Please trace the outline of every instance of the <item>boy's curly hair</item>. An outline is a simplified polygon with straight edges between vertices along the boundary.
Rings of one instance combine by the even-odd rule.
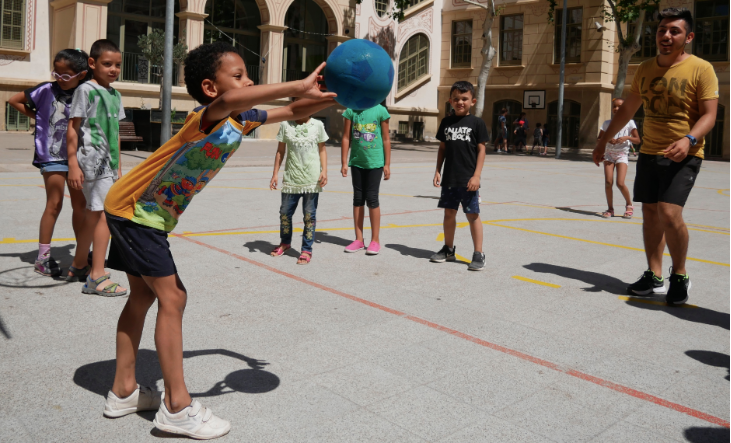
[[[195,100],[202,104],[208,104],[213,100],[203,93],[201,85],[203,80],[216,80],[216,73],[220,66],[220,58],[226,53],[232,52],[238,54],[235,48],[229,43],[219,41],[200,45],[188,53],[184,61],[184,74],[187,91]]]

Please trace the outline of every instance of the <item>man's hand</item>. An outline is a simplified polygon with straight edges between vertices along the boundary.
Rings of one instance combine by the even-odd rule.
[[[665,158],[668,158],[675,162],[679,162],[686,158],[688,154],[690,147],[690,141],[687,137],[683,137],[683,138],[673,143],[666,148],[663,152]]]
[[[480,178],[478,177],[472,176],[468,182],[467,186],[467,190],[471,192],[473,191],[477,191],[479,189],[480,185]]]
[[[592,157],[594,162],[596,166],[599,166],[601,162],[603,159],[606,147],[605,148],[605,143],[601,142],[601,140],[599,140],[596,145],[594,149]]]
[[[277,175],[273,175],[270,181],[270,190],[275,190],[277,189],[278,179]]]
[[[384,180],[389,180],[390,176],[390,167],[389,165],[385,165],[384,168]]]
[[[69,165],[68,182],[70,187],[76,190],[81,190],[84,182],[84,177],[83,173],[78,166],[73,166]]]
[[[441,176],[439,171],[435,171],[435,174],[433,180],[433,186],[436,187],[440,187],[441,180]]]
[[[347,177],[348,171],[348,167],[347,165],[343,165],[341,169],[342,178],[343,177]]]
[[[319,74],[324,68],[326,64],[324,61],[320,66],[313,71],[309,76],[302,81],[303,92],[298,97],[315,99],[328,98],[333,98],[337,96],[337,94],[330,92],[322,92],[323,85],[320,85],[318,82],[323,80],[323,76]]]
[[[323,171],[320,175],[318,179],[319,186],[321,187],[325,187],[328,181],[327,177],[327,173]]]

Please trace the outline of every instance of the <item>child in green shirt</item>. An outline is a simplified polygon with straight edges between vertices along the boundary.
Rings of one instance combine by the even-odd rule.
[[[292,219],[300,198],[303,202],[304,226],[302,244],[302,251],[297,263],[304,266],[310,262],[312,255],[312,246],[315,239],[316,213],[319,194],[327,183],[327,156],[324,142],[329,138],[321,121],[308,116],[299,120],[281,122],[277,139],[279,143],[275,157],[274,170],[270,185],[270,190],[277,190],[278,172],[286,150],[286,159],[284,176],[282,184],[282,201],[280,211],[280,233],[281,243],[271,252],[271,256],[276,257],[282,256],[291,246],[293,226]]]
[[[341,155],[342,167],[341,172],[343,177],[347,177],[349,165],[351,168],[352,180],[354,191],[353,210],[356,240],[345,248],[345,252],[351,253],[359,251],[365,248],[363,237],[364,205],[368,205],[371,224],[372,240],[366,251],[366,255],[377,255],[380,251],[379,235],[380,227],[380,210],[378,196],[381,178],[390,179],[390,153],[389,122],[390,116],[386,108],[379,104],[369,109],[358,111],[349,108],[343,113],[344,121],[344,131]],[[349,162],[346,160],[350,148]]]

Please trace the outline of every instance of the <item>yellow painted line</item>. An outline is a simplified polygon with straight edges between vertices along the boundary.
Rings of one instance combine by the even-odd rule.
[[[444,241],[444,233],[439,233],[437,236],[436,241],[440,242]]]
[[[554,288],[559,288],[562,286],[554,284],[540,281],[524,277],[518,276],[514,276],[511,278],[516,279],[522,281],[536,284]]]
[[[526,229],[503,225],[490,221],[485,221],[484,224],[511,229],[527,232],[555,237],[565,239],[606,246],[642,252],[646,252],[644,249],[625,246],[578,238],[556,234]],[[727,267],[731,267],[731,265],[727,263],[718,262],[701,259],[690,257],[686,257],[687,260],[695,261],[710,264],[718,265]],[[670,256],[670,254],[664,253],[663,256]],[[594,220],[586,220],[590,222]]]
[[[610,223],[641,225],[643,223],[624,221],[593,219],[565,218],[521,218],[519,219],[504,219],[483,221],[483,224],[488,224],[508,222],[531,221],[580,221],[587,222]],[[724,235],[729,235],[729,232],[722,232],[692,228],[687,229],[702,232],[714,233]]]
[[[730,191],[731,189],[719,189],[717,192],[718,194],[731,197],[729,194],[725,193],[725,191]]]
[[[459,261],[461,261],[467,264],[470,264],[471,262],[472,261],[458,254],[455,254],[456,259]]]
[[[17,240],[14,238],[3,238],[0,244],[9,244],[32,243],[36,243],[40,240],[36,239]],[[51,242],[61,242],[76,241],[76,238],[53,238]]]
[[[640,303],[648,304],[660,306],[670,306],[665,302],[658,301],[656,300],[650,300],[633,297],[623,296],[619,296],[618,299],[624,301]],[[674,306],[672,307],[689,308],[699,308],[695,305],[686,304],[678,306]]]

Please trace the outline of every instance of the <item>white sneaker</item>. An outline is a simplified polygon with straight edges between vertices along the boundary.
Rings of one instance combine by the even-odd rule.
[[[160,430],[171,433],[187,436],[196,439],[205,440],[217,438],[227,434],[230,430],[231,426],[229,422],[214,415],[211,409],[202,407],[198,400],[193,400],[191,405],[176,413],[170,413],[166,407],[164,400],[160,405],[159,409],[152,423]]]
[[[104,416],[110,418],[118,418],[133,413],[141,411],[156,410],[160,407],[161,401],[161,393],[148,387],[140,387],[138,384],[138,388],[129,396],[125,398],[120,398],[110,390],[106,399],[104,411]]]

